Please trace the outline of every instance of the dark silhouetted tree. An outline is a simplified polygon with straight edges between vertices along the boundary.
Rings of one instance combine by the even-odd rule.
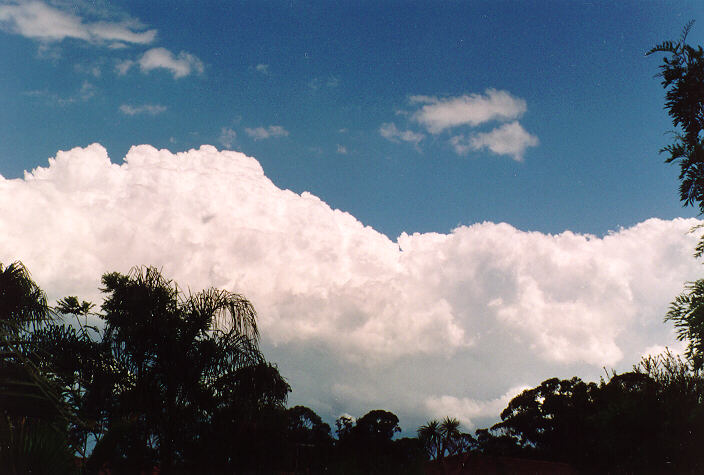
[[[156,268],[133,269],[129,275],[114,273],[104,275],[102,281],[106,297],[102,307],[105,324],[105,339],[118,366],[126,369],[127,379],[116,382],[108,432],[102,443],[109,439],[110,431],[117,431],[115,439],[138,465],[144,466],[158,461],[162,472],[174,466],[195,463],[220,469],[246,464],[255,466],[265,460],[258,450],[271,431],[283,429],[281,412],[290,388],[273,365],[267,363],[259,350],[255,311],[249,301],[237,294],[211,288],[185,297],[174,283],[164,278]]]
[[[289,460],[293,460],[288,465],[293,467],[295,471],[305,471],[322,472],[326,470],[329,465],[333,443],[330,426],[322,421],[320,417],[310,408],[303,406],[296,406],[285,411],[288,423],[286,438],[288,446]]]
[[[663,87],[667,90],[665,107],[675,126],[681,129],[681,133],[674,133],[674,142],[661,150],[669,154],[666,163],[678,163],[680,167],[680,198],[685,206],[696,206],[704,214],[704,151],[701,134],[704,127],[704,52],[701,47],[692,47],[686,43],[686,38],[693,24],[691,21],[684,29],[678,42],[666,41],[655,46],[646,54],[667,53],[660,67]]]
[[[76,420],[68,405],[62,400],[59,388],[54,385],[41,370],[43,357],[30,340],[31,332],[43,326],[45,322],[53,320],[53,316],[47,304],[45,294],[33,280],[24,265],[18,261],[4,267],[0,263],[0,466],[2,470],[11,473],[71,473],[74,469],[71,451],[66,438],[66,424]]]
[[[511,400],[508,406],[501,414],[502,422],[497,424],[492,428],[515,438],[519,446],[528,452],[533,451],[546,458],[557,460],[574,460],[579,454],[575,453],[576,450],[587,452],[588,442],[593,435],[587,432],[587,426],[584,422],[592,409],[594,393],[597,388],[594,383],[586,384],[576,377],[569,380],[561,380],[554,378],[545,381],[535,388],[523,392]]]
[[[335,473],[414,473],[422,468],[422,463],[425,458],[420,442],[407,439],[393,440],[394,436],[401,431],[398,417],[391,412],[383,410],[374,410],[369,412],[355,421],[351,417],[343,416],[336,421],[338,438],[334,453],[334,461],[330,469]]]
[[[357,420],[353,432],[361,439],[382,443],[391,440],[395,434],[401,431],[398,417],[394,414],[388,411],[382,410],[373,410],[363,416]]]
[[[418,438],[421,442],[430,460],[441,460],[444,455],[442,440],[442,435],[440,429],[440,422],[436,420],[430,420],[424,425],[420,427],[417,431]]]
[[[502,421],[490,430],[477,431],[479,445],[485,453],[537,458],[570,463],[575,467],[588,472],[637,473],[700,472],[704,466],[700,449],[704,430],[702,377],[683,361],[669,354],[645,358],[630,372],[612,375],[598,384],[581,382],[577,377],[569,380],[548,379],[535,388],[527,390],[515,397],[501,415]]]
[[[461,426],[459,420],[455,418],[445,417],[442,421],[432,420],[419,428],[417,432],[418,438],[422,444],[429,459],[441,461],[444,457],[456,455],[469,451],[475,445],[476,441],[469,433],[465,433],[460,430]]]
[[[161,472],[182,471],[268,471],[281,469],[284,453],[283,441],[287,423],[284,405],[290,388],[275,366],[266,361],[259,348],[255,312],[250,302],[240,295],[215,289],[185,294],[154,267],[135,268],[128,274],[110,273],[102,276],[103,291],[106,295],[100,313],[92,313],[92,304],[70,297],[60,300],[56,309],[66,317],[75,316],[74,324],[53,325],[34,332],[33,340],[50,358],[44,369],[63,390],[63,397],[87,423],[70,427],[72,445],[86,447],[89,441],[95,444],[87,467],[95,470],[106,464],[113,470],[130,472],[159,466]],[[102,321],[93,326],[88,325],[88,315]]]

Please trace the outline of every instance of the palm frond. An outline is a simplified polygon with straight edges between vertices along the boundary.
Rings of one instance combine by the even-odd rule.
[[[242,295],[219,289],[210,288],[190,296],[187,301],[186,306],[196,316],[207,320],[213,329],[224,331],[234,331],[251,339],[256,342],[259,338],[259,333],[257,325],[257,314],[251,302]]]
[[[683,28],[679,40],[676,42],[669,40],[658,44],[646,52],[646,56],[658,52],[662,52],[675,54],[679,54],[686,41],[688,35],[696,20],[690,20]]]
[[[32,279],[29,272],[22,262],[17,261],[5,267],[0,262],[0,325],[8,331],[12,331],[30,326],[33,330],[44,322],[54,320],[54,315],[47,303],[46,295]]]

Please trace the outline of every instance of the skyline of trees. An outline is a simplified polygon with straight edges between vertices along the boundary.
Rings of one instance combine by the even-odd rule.
[[[264,472],[294,470],[328,471],[333,466],[335,473],[387,473],[400,466],[399,473],[413,473],[424,461],[421,445],[408,438],[393,440],[400,431],[396,414],[376,409],[358,418],[339,418],[337,440],[319,416],[307,406],[285,407],[290,386],[260,351],[255,309],[243,296],[215,289],[185,294],[154,267],[134,267],[128,274],[106,273],[102,279],[103,302],[98,311],[93,304],[72,296],[61,298],[53,308],[47,305],[45,296],[20,261],[0,270],[1,347],[14,348],[17,353],[0,360],[0,462],[13,473],[37,472],[91,472],[109,467],[115,474],[158,469],[163,473],[189,473],[203,470]],[[9,402],[17,399],[9,372],[22,374],[20,404],[15,411]],[[39,392],[36,385],[23,384],[33,376],[52,392]],[[99,325],[88,325],[88,317],[99,320]],[[367,454],[362,461],[358,456],[360,450]]]
[[[290,386],[259,350],[255,311],[242,296],[212,289],[186,294],[153,267],[134,268],[129,274],[109,273],[103,276],[104,301],[98,312],[92,304],[69,296],[50,309],[24,267],[19,263],[8,266],[17,278],[0,282],[8,295],[15,279],[22,283],[14,289],[33,298],[16,298],[11,310],[3,309],[3,321],[25,330],[18,337],[21,357],[1,361],[0,374],[10,368],[33,372],[60,398],[39,397],[47,411],[37,414],[35,405],[14,415],[7,405],[3,406],[3,429],[0,433],[0,457],[21,474],[32,460],[45,460],[69,473],[82,470],[88,474],[107,467],[120,474],[159,467],[163,473],[190,473],[202,470],[253,472],[300,471],[342,473],[422,473],[427,462],[444,467],[460,456],[514,457],[566,463],[582,471],[704,470],[704,460],[698,449],[704,439],[704,378],[693,362],[669,353],[644,359],[628,373],[610,375],[599,383],[551,378],[513,398],[494,426],[467,434],[455,417],[431,420],[417,429],[417,437],[400,437],[399,417],[383,409],[371,410],[357,419],[345,415],[336,420],[335,438],[329,425],[307,406],[285,407]],[[86,326],[87,315],[103,320],[103,327]],[[77,469],[72,456],[82,460]],[[43,309],[44,317],[30,309]],[[30,312],[23,315],[23,301]],[[6,329],[2,342],[9,341]],[[675,434],[687,434],[686,441]]]

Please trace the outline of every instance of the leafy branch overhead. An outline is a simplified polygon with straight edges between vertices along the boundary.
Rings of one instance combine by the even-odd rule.
[[[674,132],[674,142],[663,148],[662,152],[668,153],[667,163],[678,163],[680,167],[680,198],[685,206],[695,206],[704,214],[704,146],[702,142],[702,131],[704,127],[704,51],[701,46],[694,47],[687,44],[686,39],[694,23],[692,20],[685,26],[678,42],[666,41],[657,45],[645,54],[665,53],[669,55],[663,59],[658,76],[662,77],[662,84],[666,91],[666,99],[665,106],[675,126],[681,128],[681,133]]]

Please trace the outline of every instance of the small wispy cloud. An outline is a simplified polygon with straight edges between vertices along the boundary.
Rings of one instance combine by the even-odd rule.
[[[161,105],[151,105],[153,104],[135,105],[124,104],[119,107],[119,111],[126,115],[132,116],[141,114],[152,115],[152,116],[157,115],[166,111],[168,107]]]
[[[92,84],[87,81],[84,81],[81,86],[81,87],[76,96],[75,96],[77,100],[83,101],[87,101],[95,96],[98,89]]]
[[[269,65],[267,64],[258,64],[254,67],[255,71],[256,71],[262,74],[267,75],[269,74]]]
[[[78,91],[68,96],[64,96],[45,90],[34,90],[25,92],[24,95],[31,97],[44,98],[51,104],[59,105],[62,106],[82,102],[86,102],[95,96],[97,92],[97,88],[88,81],[84,81]]]
[[[335,88],[339,86],[340,82],[339,78],[335,76],[330,76],[326,78],[314,78],[308,83],[308,87],[314,91],[319,89],[324,86],[328,88]]]
[[[475,94],[446,98],[419,95],[409,97],[412,103],[425,104],[412,115],[413,119],[425,127],[430,133],[437,134],[449,128],[465,125],[476,126],[480,124],[494,120],[511,120],[519,117],[526,112],[526,102],[522,99],[514,97],[509,92],[493,89],[487,89],[484,94]]]
[[[0,5],[0,27],[5,31],[43,42],[57,42],[67,39],[73,39],[85,41],[93,44],[108,43],[115,43],[148,44],[154,41],[157,32],[153,29],[145,30],[138,21],[131,19],[111,22],[107,21],[88,22],[83,18],[69,11],[55,7],[39,1],[30,1]]]
[[[130,60],[126,60],[122,61],[119,61],[115,66],[115,71],[116,71],[118,75],[123,75],[127,74],[127,73],[135,63],[134,61]]]
[[[74,70],[79,73],[86,74],[90,75],[98,79],[102,74],[101,66],[98,64],[74,64]]]
[[[117,63],[115,69],[118,75],[125,75],[134,66],[139,66],[141,72],[146,74],[155,69],[164,69],[170,72],[175,79],[187,76],[194,72],[200,74],[204,72],[204,66],[201,60],[194,55],[182,50],[177,56],[167,49],[162,47],[149,49],[136,61],[127,59]]]
[[[237,135],[236,131],[231,128],[227,127],[222,127],[221,132],[219,138],[219,142],[225,147],[229,149],[233,146],[236,140]]]
[[[482,94],[477,93],[451,97],[441,97],[426,95],[410,95],[409,102],[417,107],[415,111],[398,111],[396,115],[402,115],[424,127],[429,133],[436,135],[452,129],[455,134],[448,139],[449,144],[458,155],[465,155],[472,151],[487,150],[495,154],[509,156],[516,161],[522,161],[526,150],[539,144],[538,137],[527,132],[517,120],[527,111],[526,101],[513,95],[506,91],[489,88]],[[402,141],[413,143],[416,147],[425,135],[409,130],[402,131],[393,123],[384,123],[380,129],[380,133],[384,138],[396,142]],[[475,127],[492,122],[504,123],[488,132],[472,131]],[[464,128],[464,132],[457,133],[456,128]]]
[[[346,147],[342,145],[338,144],[337,147],[337,153],[339,154],[346,155],[348,152]]]
[[[268,127],[245,128],[245,132],[251,137],[255,140],[260,140],[272,138],[283,137],[288,136],[289,132],[281,126],[277,125],[273,125]]]
[[[539,142],[537,137],[529,133],[516,121],[497,127],[488,133],[478,133],[468,137],[462,135],[454,136],[449,140],[457,154],[465,154],[472,150],[488,149],[495,154],[511,156],[516,161],[523,161],[523,156],[527,148],[537,146]]]
[[[203,63],[195,56],[182,50],[177,56],[165,48],[160,47],[158,48],[153,48],[145,52],[138,61],[141,71],[146,73],[155,69],[165,69],[172,73],[175,78],[179,78],[189,75],[193,72],[201,74],[204,70]]]
[[[403,131],[398,129],[394,123],[383,123],[379,130],[381,136],[390,141],[398,143],[401,142],[405,142],[410,143],[416,146],[425,138],[424,134],[415,132],[408,130]]]

